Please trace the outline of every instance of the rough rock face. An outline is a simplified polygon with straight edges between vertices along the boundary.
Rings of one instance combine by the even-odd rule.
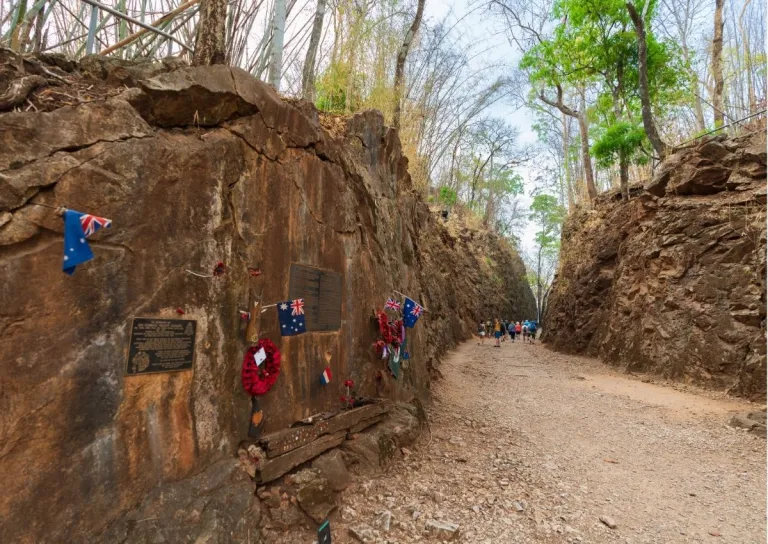
[[[731,139],[715,138],[675,154],[662,164],[645,190],[636,190],[628,204],[618,201],[615,194],[599,200],[593,210],[580,210],[570,216],[563,230],[561,266],[550,297],[543,339],[557,350],[595,355],[627,369],[649,371],[756,399],[766,398],[766,319],[766,145],[764,133]]]
[[[28,98],[39,110],[0,113],[0,436],[0,468],[4,485],[0,500],[0,542],[104,541],[105,534],[130,541],[131,520],[122,517],[159,489],[195,490],[183,482],[228,459],[236,466],[235,453],[248,428],[250,401],[240,384],[240,366],[246,345],[239,310],[245,310],[256,280],[266,303],[288,299],[290,263],[306,264],[342,275],[341,329],[281,338],[275,310],[262,315],[262,333],[276,342],[283,353],[282,371],[275,387],[260,399],[269,432],[311,415],[338,407],[344,378],[354,379],[356,394],[406,400],[428,397],[430,371],[440,355],[473,332],[476,319],[492,312],[526,311],[534,306],[519,257],[495,237],[484,240],[490,259],[472,242],[488,235],[441,224],[413,190],[397,134],[383,124],[381,115],[371,110],[347,119],[321,119],[309,104],[287,102],[240,70],[222,67],[188,68],[173,64],[132,66],[93,58],[81,67],[50,57],[48,69],[72,83],[67,96],[89,100],[62,106],[41,88]],[[197,319],[194,370],[125,377],[131,321],[135,316]],[[370,317],[373,309],[380,308],[394,288],[418,298],[429,310],[409,333],[410,364],[399,380],[376,381],[377,372],[386,368],[371,347],[378,335]],[[73,277],[62,274],[63,223],[50,208],[37,205],[63,206],[113,219],[113,226],[90,238],[95,259],[78,267]],[[198,525],[201,539],[212,525],[235,536],[249,527],[224,515]],[[334,381],[324,388],[319,382],[327,351],[331,352]],[[216,278],[200,277],[188,271],[208,276],[218,260],[226,264],[226,274]],[[2,64],[0,83],[12,79],[16,64]],[[260,278],[250,278],[247,267],[261,268]],[[238,512],[249,509],[249,501],[242,497]],[[173,503],[186,510],[185,496]]]

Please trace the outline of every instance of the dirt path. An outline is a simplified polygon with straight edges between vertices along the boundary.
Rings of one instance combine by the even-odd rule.
[[[355,542],[347,534],[348,527],[371,526],[378,542],[413,542],[429,540],[424,530],[426,520],[436,519],[460,524],[461,542],[516,543],[536,542],[649,543],[719,542],[754,544],[766,541],[766,481],[765,440],[725,427],[730,412],[755,409],[754,405],[647,383],[614,372],[593,360],[556,354],[542,346],[506,342],[500,349],[471,342],[464,345],[439,367],[445,378],[434,385],[434,404],[430,410],[432,438],[424,438],[407,458],[394,465],[388,474],[345,490],[340,519],[334,525],[334,542]],[[389,532],[375,522],[384,509],[393,514]],[[617,528],[611,530],[599,520],[602,515],[614,519]]]

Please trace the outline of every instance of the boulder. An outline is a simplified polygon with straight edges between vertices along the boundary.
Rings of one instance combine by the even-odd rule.
[[[416,415],[417,410],[413,405],[397,402],[389,412],[385,420],[363,432],[353,435],[352,439],[348,440],[341,445],[340,449],[347,455],[351,462],[359,464],[364,469],[377,469],[387,466],[393,458],[399,447],[409,445],[418,437],[420,430],[420,425]]]
[[[312,468],[318,471],[318,473],[328,481],[331,488],[335,491],[340,491],[346,488],[352,482],[352,478],[348,470],[344,461],[342,452],[338,449],[334,449],[318,457],[312,461]]]
[[[297,485],[296,497],[302,509],[308,515],[317,523],[321,523],[336,506],[334,491],[328,481],[313,470],[306,469],[300,473],[298,478],[294,477],[294,481]]]

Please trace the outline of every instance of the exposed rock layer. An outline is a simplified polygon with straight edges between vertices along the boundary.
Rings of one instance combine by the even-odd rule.
[[[766,306],[766,146],[764,133],[731,139],[715,138],[676,153],[660,166],[652,181],[628,202],[620,202],[614,194],[598,200],[593,210],[580,209],[569,217],[563,231],[561,265],[548,303],[544,340],[557,350],[594,355],[631,370],[648,371],[756,399],[766,398],[765,310]]]
[[[347,119],[320,119],[311,104],[285,102],[270,89],[238,69],[126,64],[90,58],[82,67],[51,57],[48,69],[71,81],[70,98],[102,88],[103,94],[69,106],[46,100],[54,95],[38,88],[28,99],[40,110],[0,113],[0,409],[0,471],[5,489],[0,498],[0,542],[99,541],[107,527],[161,486],[202,474],[199,482],[173,487],[175,494],[207,486],[208,468],[232,457],[247,431],[250,402],[240,384],[240,367],[245,345],[238,310],[245,310],[255,281],[267,304],[287,298],[291,262],[334,271],[342,275],[342,329],[281,339],[275,310],[262,315],[262,333],[278,343],[284,359],[277,386],[261,399],[268,433],[303,417],[338,407],[344,378],[353,378],[357,394],[428,398],[430,372],[440,355],[473,332],[476,320],[494,314],[533,314],[533,301],[519,257],[499,238],[438,221],[412,188],[397,134],[372,110]],[[194,371],[124,377],[132,317],[179,317],[198,320]],[[413,295],[429,309],[409,335],[410,364],[399,381],[375,378],[384,365],[371,348],[377,334],[370,317],[394,289]],[[110,218],[114,225],[91,238],[95,259],[79,267],[72,277],[61,273],[63,224],[50,208],[34,205],[64,206]],[[203,524],[223,535],[240,535],[251,527],[226,514]],[[329,350],[335,380],[324,388],[319,380]],[[133,522],[125,517],[109,534],[123,539]],[[228,271],[219,278],[203,278],[189,272],[207,275],[222,260]],[[16,64],[5,63],[0,75],[12,81]],[[174,500],[182,509],[195,501],[178,495]],[[264,273],[254,281],[246,267],[259,267]],[[244,498],[236,506],[242,513],[252,508]],[[26,71],[44,74],[32,62]]]

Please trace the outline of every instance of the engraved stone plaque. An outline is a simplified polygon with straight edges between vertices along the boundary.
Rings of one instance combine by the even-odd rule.
[[[187,370],[192,369],[194,356],[196,325],[196,320],[142,318],[134,318],[132,328],[128,359],[125,374],[130,375]]]

